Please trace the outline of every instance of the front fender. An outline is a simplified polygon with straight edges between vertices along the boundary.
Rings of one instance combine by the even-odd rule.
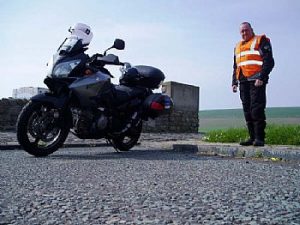
[[[62,119],[66,120],[68,125],[71,127],[72,125],[72,114],[68,106],[68,102],[69,98],[68,96],[56,96],[50,93],[44,93],[33,96],[30,100],[33,102],[38,103],[44,103],[49,104],[58,109],[63,115]]]
[[[48,103],[56,107],[56,108],[63,109],[66,104],[68,100],[68,96],[55,96],[49,93],[44,93],[40,94],[33,96],[30,100],[33,102]]]

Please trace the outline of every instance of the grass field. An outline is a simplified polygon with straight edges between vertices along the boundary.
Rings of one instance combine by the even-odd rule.
[[[223,110],[204,110],[199,112],[199,132],[205,132],[218,129],[240,128],[245,126],[245,123],[242,109],[227,109]],[[285,125],[287,124],[300,125],[300,107],[276,107],[272,108],[266,108],[267,123],[270,124]]]

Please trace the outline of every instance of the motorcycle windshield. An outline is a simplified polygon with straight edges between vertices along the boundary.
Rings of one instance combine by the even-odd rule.
[[[81,50],[84,50],[84,45],[82,45],[82,41],[75,38],[66,38],[62,44],[60,46],[57,51],[51,58],[47,65],[47,76],[58,77],[67,77],[79,66],[82,61],[83,65],[88,57],[82,52],[85,52]]]
[[[73,47],[75,46],[78,41],[78,40],[71,38],[73,39],[67,38],[66,38],[62,44],[60,46],[57,51],[59,52],[63,52],[61,51],[68,53],[70,53],[71,52]]]

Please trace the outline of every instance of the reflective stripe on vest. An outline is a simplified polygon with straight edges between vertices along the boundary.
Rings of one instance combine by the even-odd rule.
[[[237,65],[239,66],[252,65],[262,65],[263,63],[263,62],[255,60],[246,60],[248,61],[241,62]]]
[[[261,71],[263,62],[263,60],[259,51],[259,46],[261,39],[262,36],[254,36],[252,39],[245,43],[241,42],[238,43],[235,50],[236,63],[237,67],[236,72],[236,78],[239,79],[240,74],[241,70],[243,74],[246,77],[250,77],[255,74]]]

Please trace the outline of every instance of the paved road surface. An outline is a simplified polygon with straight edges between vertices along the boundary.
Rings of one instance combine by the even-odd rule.
[[[199,156],[194,153],[178,152],[157,147],[151,147],[142,144],[130,152],[118,154],[110,147],[63,149],[46,158],[35,158],[22,151],[0,151],[0,224],[34,225],[41,224],[153,224],[161,225],[166,224],[214,224],[300,224],[300,163],[268,162],[254,160]]]

